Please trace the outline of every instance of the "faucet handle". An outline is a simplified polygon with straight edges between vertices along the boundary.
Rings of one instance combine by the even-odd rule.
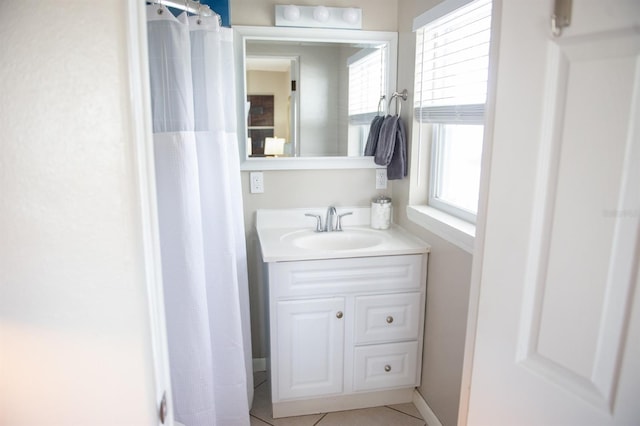
[[[313,217],[317,219],[316,227],[315,232],[321,232],[323,231],[321,221],[321,216],[317,214],[305,213],[305,216]]]
[[[342,229],[341,220],[343,216],[351,215],[354,213],[352,212],[349,212],[345,213],[337,215],[337,218],[335,231],[342,231]]]

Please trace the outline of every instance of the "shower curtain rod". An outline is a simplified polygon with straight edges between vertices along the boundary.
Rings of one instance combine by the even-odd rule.
[[[171,7],[182,10],[194,14],[198,14],[202,16],[206,16],[217,15],[211,10],[209,6],[205,4],[201,4],[199,1],[189,0],[179,1],[181,0],[144,0],[148,3],[159,4],[166,6]]]

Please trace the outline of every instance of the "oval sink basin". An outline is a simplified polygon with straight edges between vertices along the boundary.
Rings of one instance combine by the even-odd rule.
[[[287,241],[296,246],[304,249],[327,250],[354,250],[367,248],[375,246],[383,242],[384,238],[378,231],[346,229],[348,230],[329,232],[316,232],[308,230],[293,232],[282,237],[282,241]]]

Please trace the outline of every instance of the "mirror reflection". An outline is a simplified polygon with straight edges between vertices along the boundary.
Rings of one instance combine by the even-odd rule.
[[[313,40],[308,37],[302,39],[244,36],[244,56],[246,139],[245,158],[350,157],[362,157],[373,117],[386,113],[388,94],[392,90],[389,83],[393,77],[390,72],[390,55],[395,63],[395,33],[376,40],[370,34],[362,39],[339,41],[328,39]],[[348,34],[359,35],[357,31],[352,31]],[[324,31],[325,36],[331,32]]]
[[[267,55],[255,54],[247,55],[246,61],[247,103],[248,107],[247,126],[248,145],[251,157],[285,156],[290,157],[297,155],[297,113],[298,109],[297,90],[297,69],[298,57]]]
[[[359,44],[312,42],[296,42],[251,40],[246,42],[246,76],[248,109],[247,130],[250,157],[281,156],[287,157],[310,156],[363,156],[370,123],[384,103],[379,101],[386,91],[386,66],[387,49],[384,43]]]

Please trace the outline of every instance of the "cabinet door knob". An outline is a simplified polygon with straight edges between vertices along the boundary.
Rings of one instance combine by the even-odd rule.
[[[339,311],[336,313],[336,317],[339,319],[341,319],[343,316],[343,312],[341,311]]]
[[[386,373],[387,372],[390,372],[391,370],[391,366],[389,365],[385,365],[384,369]]]
[[[391,316],[387,316],[386,318],[386,322],[390,324],[394,321],[394,318]]]

